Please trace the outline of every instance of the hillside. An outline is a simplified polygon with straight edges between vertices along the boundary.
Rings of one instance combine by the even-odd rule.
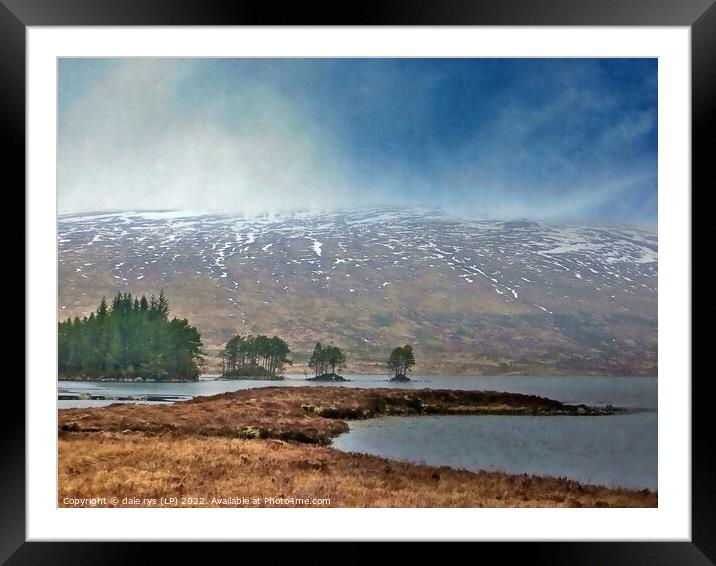
[[[639,230],[577,226],[551,226],[525,222],[470,221],[423,209],[358,210],[327,214],[301,214],[248,218],[184,212],[109,213],[61,216],[58,223],[59,318],[88,314],[103,297],[127,290],[134,294],[166,292],[174,315],[186,318],[198,328],[209,353],[207,371],[218,368],[217,350],[236,332],[282,336],[292,348],[296,371],[302,371],[316,341],[334,341],[347,351],[349,372],[384,372],[382,363],[393,346],[410,342],[415,347],[418,373],[486,373],[657,375],[657,315],[658,251],[656,234]]]

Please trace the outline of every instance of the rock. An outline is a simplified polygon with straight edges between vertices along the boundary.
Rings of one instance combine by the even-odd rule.
[[[587,410],[586,406],[582,405],[581,405],[577,407],[577,413],[581,415],[583,415],[587,414]]]
[[[402,374],[398,374],[398,375],[393,377],[388,381],[395,382],[407,382],[412,381],[407,376]]]
[[[318,376],[310,378],[307,378],[307,381],[315,381],[336,382],[343,382],[350,381],[337,374],[333,373],[328,374],[322,374]]]
[[[92,395],[90,393],[86,392],[82,392],[81,394],[80,392],[79,399],[82,400],[90,400],[92,399]]]
[[[312,413],[320,414],[322,411],[321,407],[319,407],[315,405],[307,404],[303,404],[305,405],[301,405],[302,410]]]
[[[61,430],[66,431],[72,432],[76,432],[80,430],[79,424],[75,421],[69,421],[62,425]]]

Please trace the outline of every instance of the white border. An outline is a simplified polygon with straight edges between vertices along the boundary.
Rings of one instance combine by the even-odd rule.
[[[27,346],[27,540],[233,540],[239,536],[251,539],[344,539],[591,540],[691,540],[690,405],[690,28],[523,28],[474,27],[348,28],[129,28],[33,28],[27,28],[27,211],[28,342]],[[659,57],[659,381],[659,509],[432,509],[428,510],[256,509],[56,509],[56,360],[55,356],[56,322],[56,58],[60,56],[325,56],[650,57]]]

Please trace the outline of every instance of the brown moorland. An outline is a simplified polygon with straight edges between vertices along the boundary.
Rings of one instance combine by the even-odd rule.
[[[172,437],[164,435],[149,437],[142,433],[104,433],[63,435],[59,443],[59,483],[58,506],[73,507],[64,498],[118,497],[118,504],[106,503],[102,507],[145,507],[144,498],[177,497],[175,506],[200,507],[455,507],[656,507],[656,493],[582,485],[570,480],[488,472],[473,472],[394,461],[374,456],[342,452],[330,447],[272,440],[196,436]],[[283,505],[263,498],[302,498],[310,502]],[[259,498],[259,503],[238,504],[233,498]],[[138,503],[121,503],[125,497],[140,498]],[[325,499],[320,506],[310,501],[315,498]]]
[[[331,438],[349,429],[343,419],[363,419],[386,415],[409,415],[432,414],[590,415],[608,413],[612,410],[562,404],[547,398],[529,395],[488,391],[377,389],[327,387],[269,387],[232,392],[166,405],[113,404],[107,407],[90,409],[66,409],[58,411],[60,432],[140,432],[151,434],[218,436],[246,438],[270,438],[328,445]]]
[[[119,404],[93,409],[67,409],[59,411],[59,480],[58,506],[74,506],[66,498],[117,497],[118,501],[100,506],[148,506],[144,499],[177,498],[170,506],[315,506],[309,502],[317,497],[330,507],[653,507],[657,505],[657,493],[584,485],[564,479],[459,470],[393,461],[370,455],[344,453],[325,445],[332,437],[348,429],[344,419],[368,418],[383,415],[449,414],[501,414],[566,415],[605,414],[603,409],[565,405],[553,400],[527,395],[472,391],[377,389],[355,389],[336,387],[271,387],[221,394],[163,406]],[[139,498],[140,502],[122,502],[128,497]],[[276,502],[282,498],[294,498],[291,503]],[[236,502],[241,497],[249,498],[249,503]]]

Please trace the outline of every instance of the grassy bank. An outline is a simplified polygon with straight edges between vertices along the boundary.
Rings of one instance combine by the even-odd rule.
[[[581,406],[566,405],[550,399],[529,395],[482,391],[376,389],[330,387],[266,387],[197,398],[168,406],[117,404],[108,407],[92,409],[67,409],[59,411],[59,428],[65,432],[140,432],[152,434],[219,436],[238,438],[269,438],[327,445],[332,437],[348,430],[345,420],[370,418],[389,415],[405,416],[425,414],[459,415],[480,414],[541,415],[576,415],[599,414],[608,410]]]
[[[118,497],[118,506],[136,506],[122,501],[124,497],[146,498],[177,497],[176,506],[276,506],[263,498],[329,499],[329,506],[364,507],[500,507],[505,506],[590,507],[613,506],[626,507],[657,506],[656,493],[585,486],[567,480],[489,473],[478,473],[397,462],[374,456],[343,453],[326,445],[332,437],[347,430],[346,419],[367,418],[384,415],[451,414],[491,414],[570,415],[597,414],[599,410],[568,405],[534,396],[490,392],[427,390],[268,387],[234,392],[163,406],[118,404],[97,409],[67,409],[59,411],[59,506],[65,506],[65,498]],[[249,497],[249,503],[238,504],[230,497]],[[181,497],[204,498],[181,502]]]
[[[59,506],[68,497],[117,497],[121,507],[145,506],[140,504],[121,504],[124,497],[146,498],[177,497],[177,506],[222,507],[221,498],[237,497],[258,498],[260,503],[237,504],[229,501],[227,507],[282,506],[265,502],[264,498],[292,497],[329,499],[332,507],[654,507],[658,503],[656,494],[581,485],[573,481],[482,472],[477,473],[398,462],[368,455],[344,453],[329,447],[273,440],[250,440],[192,435],[183,437],[149,436],[142,433],[81,433],[62,436],[59,445]],[[204,502],[191,499],[181,502],[182,497],[203,498]]]

